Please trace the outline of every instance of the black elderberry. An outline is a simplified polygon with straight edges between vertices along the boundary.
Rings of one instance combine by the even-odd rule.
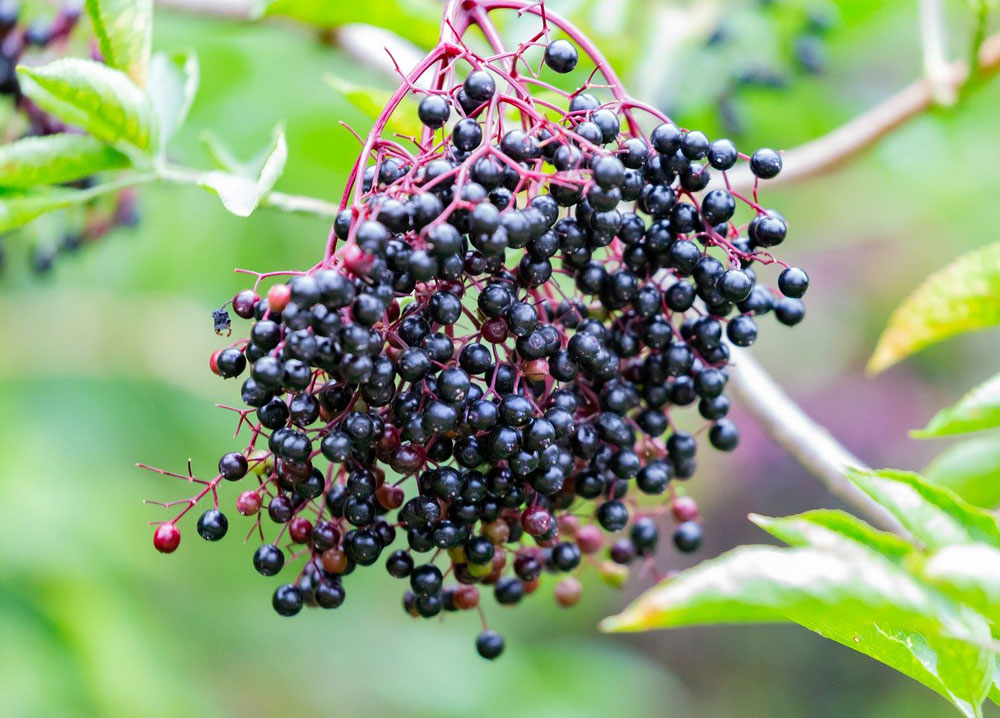
[[[217,541],[224,537],[228,530],[228,519],[222,512],[215,509],[211,509],[204,512],[199,518],[197,524],[197,531],[201,537],[207,541]]]
[[[270,544],[262,544],[255,552],[253,558],[253,564],[258,573],[265,576],[273,576],[279,573],[284,565],[284,554],[278,547]]]
[[[563,39],[557,39],[547,45],[544,55],[544,60],[546,65],[556,72],[565,74],[572,71],[576,66],[579,58],[577,48],[570,42]]]
[[[794,326],[803,320],[805,312],[805,308],[803,303],[798,299],[790,298],[786,297],[776,302],[774,306],[775,315],[779,322],[787,326]]]
[[[783,270],[780,274],[778,280],[778,288],[785,297],[796,299],[802,298],[809,286],[809,278],[805,271],[794,267],[790,267]]]
[[[782,160],[780,154],[771,149],[763,148],[755,151],[750,158],[750,168],[753,174],[762,179],[770,179],[778,175],[782,168]]]
[[[304,600],[303,593],[296,585],[286,584],[278,587],[275,591],[272,600],[272,605],[274,609],[279,615],[287,617],[293,616],[297,614],[301,611]]]
[[[678,526],[673,536],[673,541],[678,550],[687,553],[697,550],[701,543],[702,539],[702,530],[700,525],[693,521],[686,521]]]
[[[420,102],[418,108],[418,115],[421,122],[428,127],[432,129],[438,129],[446,123],[450,114],[450,105],[447,99],[443,95],[435,94],[427,94]]]
[[[489,630],[485,630],[476,638],[476,649],[480,656],[489,660],[493,660],[500,656],[504,649],[504,639],[496,632]]]

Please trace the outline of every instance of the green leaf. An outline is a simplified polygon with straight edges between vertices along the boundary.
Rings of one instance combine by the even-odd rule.
[[[1000,426],[1000,374],[972,389],[954,405],[938,412],[924,429],[911,432],[911,436],[918,438],[929,438],[975,432]]]
[[[84,203],[104,194],[151,181],[156,176],[150,173],[130,175],[83,190],[55,187],[39,187],[28,189],[12,189],[0,188],[0,234],[20,227],[40,216],[56,210]]]
[[[440,6],[432,0],[369,0],[365,3],[347,2],[332,2],[328,0],[273,0],[266,2],[262,13],[267,16],[283,16],[326,29],[336,28],[351,23],[363,23],[387,29],[422,46],[433,46],[438,41],[441,13]]]
[[[919,350],[956,334],[991,327],[1000,322],[1000,243],[995,243],[957,258],[944,268],[928,277],[895,311],[878,341],[875,351],[867,366],[868,372],[877,373]]]
[[[199,84],[199,66],[196,55],[192,53],[157,53],[151,60],[149,71],[149,95],[154,109],[157,115],[161,134],[161,145],[165,147],[168,142],[183,124],[192,106]]]
[[[923,565],[922,574],[926,579],[957,600],[975,608],[995,624],[1000,623],[1000,549],[981,543],[947,546],[930,556]]]
[[[42,137],[28,137],[0,147],[0,186],[18,188],[65,183],[87,177],[99,172],[129,167],[128,157],[90,136],[75,134],[55,134]]]
[[[927,480],[950,489],[967,501],[978,507],[992,509],[1000,505],[1000,437],[995,434],[963,441],[945,450],[928,465],[923,472]]]
[[[68,123],[85,129],[96,138],[121,149],[137,148],[146,151],[154,147],[157,134],[156,118],[150,103],[145,94],[124,74],[94,61],[71,58],[64,58],[40,67],[19,66],[17,70],[24,93],[42,108]]]
[[[283,131],[280,127],[275,129],[271,145],[256,180],[232,172],[218,171],[208,172],[200,178],[199,182],[202,186],[215,192],[220,198],[226,209],[234,214],[244,217],[249,216],[256,208],[262,199],[273,187],[283,170],[287,157],[287,145]]]
[[[981,541],[1000,547],[1000,526],[991,514],[968,503],[948,489],[930,483],[914,473],[890,470],[866,472],[849,468],[848,475],[855,484],[888,510],[919,541],[931,550],[948,545]]]
[[[371,119],[377,119],[393,94],[386,90],[358,85],[331,74],[324,75],[324,81],[353,105]],[[407,96],[388,120],[386,127],[389,133],[412,137],[419,137],[422,129],[417,113],[418,102]]]
[[[87,0],[86,6],[99,42],[102,55],[108,66],[124,71],[140,86],[145,85],[152,44],[153,0]]]
[[[862,547],[854,551],[746,546],[682,572],[645,592],[622,613],[604,620],[600,628],[610,631],[632,631],[716,623],[794,622],[895,668],[941,694],[968,716],[979,716],[978,708],[989,689],[993,667],[992,654],[980,646],[991,639],[985,619],[925,585],[888,560]]]
[[[749,518],[754,523],[780,540],[794,547],[808,546],[833,550],[846,547],[850,548],[859,544],[877,552],[895,563],[900,563],[902,559],[914,551],[914,546],[893,534],[875,529],[860,519],[839,510],[815,510],[792,516],[777,518],[751,514]]]

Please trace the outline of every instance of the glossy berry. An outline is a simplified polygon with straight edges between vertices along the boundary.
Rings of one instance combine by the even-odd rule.
[[[673,535],[673,541],[678,550],[687,553],[695,552],[700,546],[702,539],[702,530],[700,525],[694,521],[686,521],[678,526]]]
[[[504,649],[504,639],[496,632],[489,630],[485,630],[477,636],[476,645],[476,649],[480,656],[489,660],[493,660],[500,656]]]
[[[279,573],[284,564],[284,555],[278,547],[270,544],[263,544],[255,552],[253,558],[253,564],[256,571],[264,576],[273,576]]]
[[[568,41],[563,39],[557,39],[547,45],[544,55],[545,64],[554,71],[560,73],[567,73],[572,71],[576,67],[579,57],[576,47]]]
[[[418,115],[421,122],[428,127],[432,129],[438,129],[446,123],[450,114],[450,108],[449,103],[442,95],[430,94],[424,97],[420,102],[418,108]]]
[[[751,156],[750,161],[750,168],[753,174],[762,179],[770,179],[777,176],[780,172],[782,168],[782,160],[780,155],[772,149],[757,149]]]
[[[199,518],[197,524],[197,531],[201,537],[207,541],[217,541],[224,537],[228,530],[228,519],[223,513],[215,509],[211,509],[203,513]]]
[[[275,611],[280,615],[286,617],[294,616],[301,611],[303,604],[303,596],[301,591],[297,586],[286,584],[278,587],[273,594],[272,605]]]
[[[158,526],[154,534],[154,538],[153,542],[156,550],[162,553],[171,553],[176,550],[179,545],[181,538],[180,532],[173,523],[165,523]]]

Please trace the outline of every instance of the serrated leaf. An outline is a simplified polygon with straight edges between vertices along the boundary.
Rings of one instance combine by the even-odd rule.
[[[147,151],[154,147],[157,134],[157,121],[148,98],[124,73],[93,61],[73,58],[64,58],[40,67],[19,66],[17,70],[23,92],[37,105],[71,125],[81,127],[98,139],[122,149],[136,148]]]
[[[324,81],[353,105],[371,119],[378,118],[393,93],[383,89],[358,85],[331,74],[324,75]],[[389,119],[385,127],[390,133],[419,138],[422,129],[417,113],[418,102],[410,98],[404,98],[397,109]]]
[[[202,176],[198,183],[217,194],[227,210],[239,216],[246,217],[251,214],[263,198],[273,187],[284,168],[287,157],[287,145],[283,129],[276,128],[271,147],[256,181],[244,176],[222,171],[211,171]]]
[[[1000,322],[1000,243],[995,243],[959,257],[944,268],[928,277],[895,311],[878,341],[875,351],[867,366],[868,372],[877,373],[919,350],[956,334],[991,327]]]
[[[0,191],[0,234],[23,226],[42,215],[89,199],[90,195],[84,191],[59,188],[60,189],[43,189],[20,191]]]
[[[103,171],[119,169],[129,166],[129,160],[125,155],[92,137],[79,134],[55,134],[42,137],[28,137],[0,147],[0,186],[18,188],[57,184],[78,180]]]
[[[157,53],[150,61],[148,91],[152,105],[157,115],[161,133],[161,145],[164,147],[182,125],[190,110],[199,85],[199,67],[196,55],[192,53]]]
[[[1000,505],[1000,437],[995,434],[963,441],[948,448],[938,456],[925,468],[923,473],[927,480],[950,489],[967,501],[976,506],[987,509],[993,509]]]
[[[109,66],[126,72],[140,87],[145,85],[152,44],[153,0],[87,0],[86,6],[97,36],[103,58]]]
[[[982,541],[1000,548],[1000,528],[996,518],[989,513],[970,504],[948,489],[931,483],[914,473],[890,470],[866,472],[848,468],[848,476],[855,484],[890,512],[916,539],[931,550],[949,545]]]
[[[938,412],[924,429],[911,432],[914,438],[925,438],[954,435],[979,431],[1000,426],[1000,374],[973,388],[955,404]]]
[[[602,630],[629,631],[724,623],[794,622],[895,668],[943,695],[967,716],[979,716],[978,708],[989,689],[993,667],[992,653],[980,646],[990,641],[989,627],[981,616],[925,585],[888,560],[862,547],[853,552],[806,548],[785,549],[748,545],[684,571],[648,590],[620,614],[602,621]]]
[[[981,543],[947,546],[932,554],[921,567],[923,576],[953,598],[973,607],[996,624],[1000,622],[1000,549]]]
[[[326,29],[335,28],[352,23],[363,23],[387,29],[422,46],[433,46],[438,40],[441,13],[440,6],[431,0],[370,0],[364,4],[348,2],[332,2],[328,0],[273,0],[265,3],[263,14],[267,16],[283,16]]]
[[[914,550],[914,546],[893,534],[878,530],[856,517],[839,510],[815,510],[792,516],[777,518],[751,514],[750,520],[773,536],[794,547],[809,546],[834,550],[845,547],[849,548],[858,544],[873,550],[897,564]]]

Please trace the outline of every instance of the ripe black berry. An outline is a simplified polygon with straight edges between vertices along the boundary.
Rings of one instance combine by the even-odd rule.
[[[224,537],[228,529],[228,519],[223,513],[215,509],[210,509],[202,514],[199,518],[197,524],[197,530],[200,536],[207,541],[217,541]]]
[[[572,71],[576,66],[579,58],[577,49],[573,44],[566,40],[562,39],[557,39],[547,45],[544,56],[545,64],[557,73],[567,73]]]
[[[493,660],[500,656],[504,648],[504,639],[496,632],[489,630],[485,630],[477,636],[476,645],[476,649],[480,656],[489,660]]]
[[[757,150],[751,155],[750,162],[750,168],[754,175],[762,179],[769,179],[778,175],[782,168],[782,160],[780,155],[776,151],[769,149],[763,148]]]

